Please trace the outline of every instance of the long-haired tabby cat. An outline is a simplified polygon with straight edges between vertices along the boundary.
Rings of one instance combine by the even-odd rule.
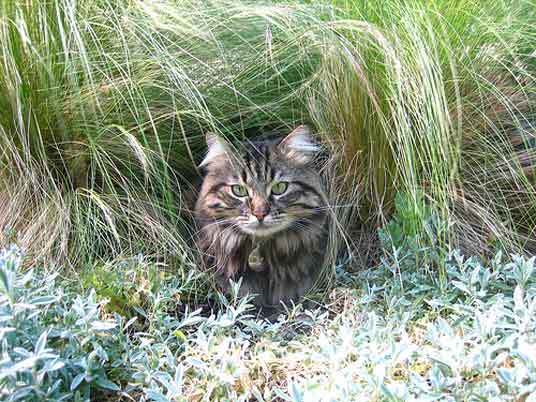
[[[262,140],[243,142],[236,147],[211,133],[207,135],[208,152],[200,166],[205,167],[206,173],[196,204],[195,213],[199,231],[198,243],[202,252],[205,267],[215,271],[218,284],[226,291],[230,279],[236,281],[242,276],[241,294],[256,294],[255,303],[260,306],[274,306],[303,296],[313,285],[323,265],[327,242],[327,200],[320,175],[313,161],[320,147],[313,141],[308,126],[300,126],[283,139]]]

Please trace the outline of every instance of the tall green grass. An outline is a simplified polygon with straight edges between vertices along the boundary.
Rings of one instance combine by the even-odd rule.
[[[392,210],[394,197],[397,192],[405,193],[414,203],[413,230],[425,230],[426,204],[431,205],[448,224],[449,230],[434,234],[445,244],[456,244],[471,252],[481,252],[500,244],[510,249],[535,248],[531,240],[535,227],[530,209],[534,206],[534,183],[530,177],[534,168],[534,61],[533,46],[535,13],[530,3],[502,2],[405,2],[389,1],[364,8],[353,2],[341,2],[344,17],[352,20],[338,21],[336,29],[346,40],[328,44],[334,54],[328,54],[321,82],[320,94],[312,109],[319,126],[329,133],[336,133],[335,146],[342,147],[344,171],[350,172],[347,179],[352,187],[357,181],[361,190],[359,217],[363,219],[379,219],[382,223]]]
[[[376,226],[383,224],[393,211],[396,193],[404,193],[414,206],[409,223],[411,231],[427,233],[446,249],[456,245],[478,253],[500,245],[508,249],[533,251],[535,194],[533,172],[535,164],[534,75],[535,6],[533,2],[493,1],[390,1],[370,3],[344,1],[306,2],[188,1],[90,0],[28,1],[6,0],[0,7],[0,244],[16,240],[38,257],[50,256],[76,263],[142,252],[169,261],[193,262],[188,197],[197,174],[196,164],[204,150],[203,134],[207,129],[225,135],[250,137],[267,130],[287,131],[302,121],[312,124],[330,156],[327,168],[338,229],[362,252]],[[432,207],[447,224],[447,231],[430,228],[425,211]]]

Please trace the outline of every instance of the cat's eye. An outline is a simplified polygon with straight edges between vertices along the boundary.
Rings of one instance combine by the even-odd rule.
[[[272,193],[276,195],[280,195],[284,193],[288,188],[288,182],[280,181],[281,182],[277,182],[272,186],[271,191]]]
[[[231,186],[231,190],[234,195],[238,197],[244,197],[248,195],[248,191],[247,191],[246,187],[236,184],[238,185],[233,185]]]

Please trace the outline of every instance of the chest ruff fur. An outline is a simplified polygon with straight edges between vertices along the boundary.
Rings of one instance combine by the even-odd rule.
[[[237,281],[242,278],[240,295],[255,294],[255,303],[260,306],[274,306],[283,302],[287,304],[291,301],[296,301],[312,288],[323,266],[327,239],[325,231],[318,231],[307,236],[293,230],[289,230],[270,239],[255,240],[239,233],[225,233],[225,230],[209,230],[204,234],[202,229],[200,240],[200,245],[203,250],[205,268],[215,273],[217,284],[225,291],[229,286],[229,280]]]

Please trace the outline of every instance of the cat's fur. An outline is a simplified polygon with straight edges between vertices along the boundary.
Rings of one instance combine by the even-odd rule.
[[[258,295],[254,301],[260,306],[272,306],[300,298],[312,287],[323,266],[327,242],[327,220],[328,204],[321,178],[313,162],[319,147],[312,140],[309,129],[305,126],[300,126],[283,139],[242,142],[236,149],[224,140],[214,135],[207,135],[208,154],[201,164],[207,171],[194,209],[199,230],[198,244],[202,252],[205,267],[214,271],[219,285],[226,290],[230,279],[237,281],[242,276],[241,294],[253,293]],[[248,195],[241,197],[234,195],[232,186],[238,184],[244,186]],[[288,183],[286,191],[280,195],[274,194],[276,182]],[[253,253],[260,263],[253,265],[252,261]]]

